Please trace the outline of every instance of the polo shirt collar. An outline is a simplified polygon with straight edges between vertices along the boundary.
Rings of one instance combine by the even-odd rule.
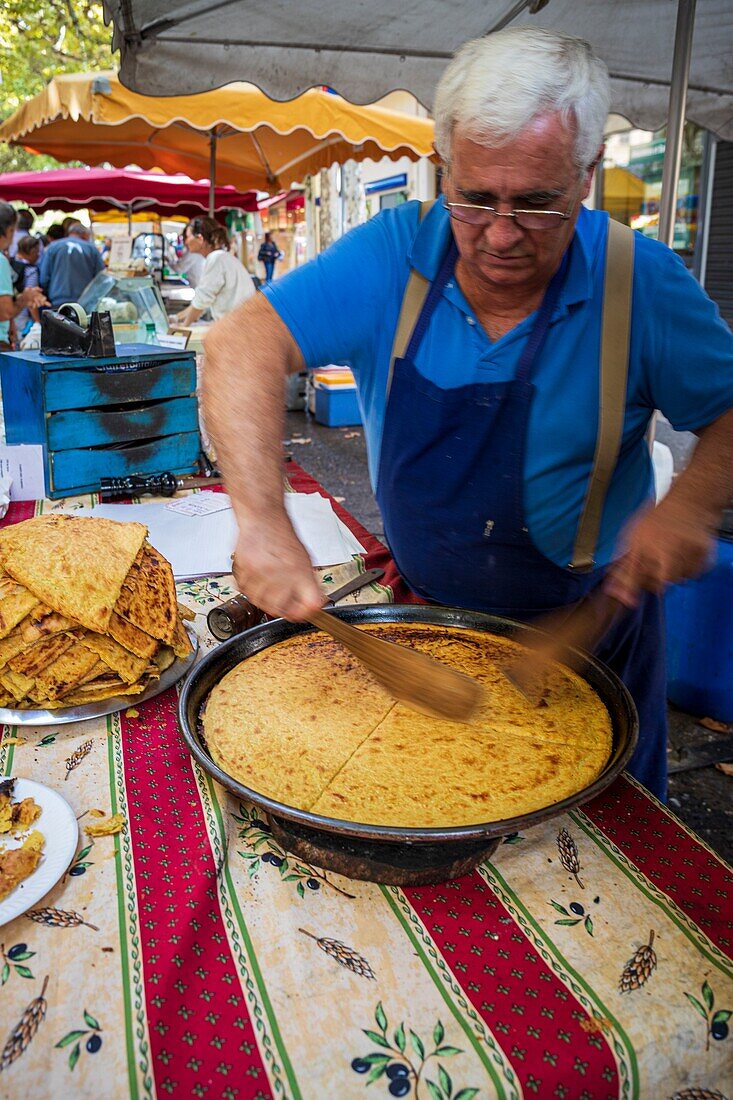
[[[450,232],[450,217],[440,197],[428,211],[419,226],[408,253],[408,264],[431,282],[436,276],[442,259],[449,244]],[[570,262],[558,305],[559,310],[589,299],[592,293],[593,239],[592,215],[585,207],[581,208],[571,246]]]

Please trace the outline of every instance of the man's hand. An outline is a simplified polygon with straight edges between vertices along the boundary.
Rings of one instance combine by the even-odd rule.
[[[605,591],[629,607],[636,607],[642,589],[661,594],[667,585],[685,580],[702,572],[709,562],[714,549],[713,531],[708,516],[694,513],[679,506],[671,495],[655,507],[645,508],[633,518],[623,533],[620,547],[623,556],[610,567],[604,586]]]
[[[16,296],[15,301],[18,312],[25,308],[29,309],[42,307],[51,305],[40,287],[28,287]]]
[[[297,538],[286,516],[277,523],[268,523],[265,517],[259,516],[255,521],[240,523],[240,531],[234,558],[234,575],[239,588],[251,602],[271,616],[283,617],[293,621],[307,620],[310,612],[323,607],[324,598],[315,578],[307,552]]]

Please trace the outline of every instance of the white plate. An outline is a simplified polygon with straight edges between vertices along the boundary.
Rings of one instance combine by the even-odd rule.
[[[115,696],[71,707],[54,709],[20,709],[0,708],[0,724],[15,726],[42,726],[66,724],[98,717],[135,706],[156,696],[174,684],[186,674],[195,661],[199,646],[198,638],[192,627],[186,622],[187,632],[193,648],[191,652],[186,658],[178,659],[162,673],[159,679],[155,681],[143,692],[137,695]]]
[[[74,857],[78,840],[78,824],[73,811],[63,797],[54,790],[32,780],[17,778],[13,791],[13,800],[18,801],[31,796],[41,808],[41,814],[28,831],[37,830],[44,834],[45,842],[40,863],[33,873],[0,902],[0,927],[22,914],[46,895],[64,874]],[[0,837],[0,844],[8,848],[20,846],[23,840],[3,833]]]

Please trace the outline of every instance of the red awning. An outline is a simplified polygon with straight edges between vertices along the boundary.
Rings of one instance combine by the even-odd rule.
[[[209,185],[207,180],[195,181],[184,175],[172,175],[123,169],[83,168],[0,174],[0,196],[4,201],[26,203],[37,211],[48,207],[69,210],[87,208],[97,211],[113,209],[134,212],[191,217],[208,211]],[[237,208],[247,211],[257,211],[257,191],[242,192],[231,186],[220,186],[215,188],[215,211]]]
[[[289,191],[284,191],[272,196],[267,197],[259,202],[258,207],[260,211],[267,210],[284,202],[287,210],[303,209],[305,205],[305,196],[304,191],[297,189],[292,189]]]

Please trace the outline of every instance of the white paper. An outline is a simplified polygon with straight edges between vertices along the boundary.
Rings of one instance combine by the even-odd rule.
[[[9,475],[0,476],[0,519],[6,515],[11,499],[11,494],[12,480]]]
[[[170,333],[156,336],[156,345],[172,349],[186,349],[191,333]]]
[[[185,515],[161,502],[144,504],[102,504],[90,509],[76,509],[74,515],[88,514],[120,521],[137,521],[148,527],[150,541],[171,563],[176,578],[230,573],[238,533],[235,517],[231,508],[203,515]],[[298,536],[304,544],[314,566],[331,566],[348,562],[354,554],[364,553],[364,549],[342,521],[336,516],[329,501],[317,494],[288,494],[284,495],[286,508]],[[225,494],[211,494],[226,499]],[[196,495],[186,499],[196,500]]]
[[[285,497],[286,509],[298,537],[308,551],[314,566],[328,566],[348,562],[354,554],[364,553],[364,549],[347,528],[338,518],[333,510],[330,501],[316,493],[305,494],[287,493]]]
[[[109,267],[123,266],[130,260],[132,249],[132,237],[127,235],[112,238],[110,244],[109,263]]]
[[[166,509],[188,516],[202,516],[232,508],[230,499],[226,494],[207,491],[202,492],[173,500],[166,504]]]
[[[45,487],[43,463],[43,449],[41,445],[17,445],[15,446],[0,446],[0,477],[9,477],[12,482],[10,497],[12,501],[38,500],[45,497]]]

